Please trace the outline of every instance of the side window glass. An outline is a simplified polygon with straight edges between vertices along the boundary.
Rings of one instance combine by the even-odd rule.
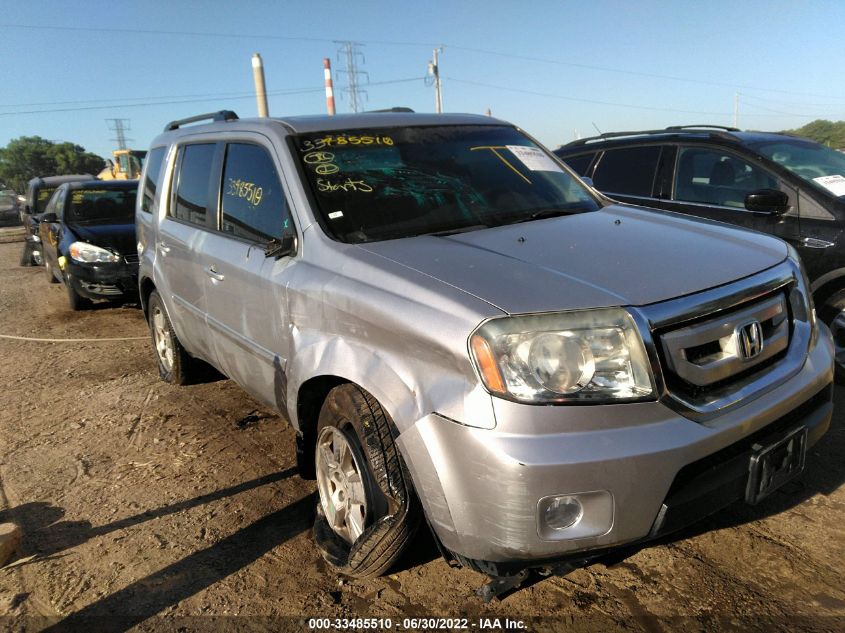
[[[605,151],[598,164],[593,177],[595,187],[604,192],[646,197],[652,196],[653,188],[658,166],[661,150],[661,146],[645,146],[616,149]]]
[[[562,159],[571,169],[581,176],[585,175],[596,153],[590,153],[583,155],[575,156],[563,158]]]
[[[141,210],[148,213],[152,213],[155,207],[156,195],[159,187],[161,175],[161,168],[166,148],[160,147],[150,150],[146,163],[146,170],[143,185],[143,189],[141,206]]]
[[[745,196],[752,191],[768,188],[779,189],[778,180],[765,171],[732,154],[713,148],[700,148],[688,147],[681,149],[678,158],[674,199],[681,201],[694,202],[739,208],[744,208]]]
[[[211,143],[185,145],[181,148],[182,158],[180,164],[175,202],[170,209],[170,215],[180,220],[207,227],[209,185],[215,150],[215,144]]]
[[[259,145],[232,143],[227,146],[222,188],[222,232],[254,241],[265,242],[273,238],[281,238],[283,231],[290,226],[289,212],[277,171],[269,154]]]

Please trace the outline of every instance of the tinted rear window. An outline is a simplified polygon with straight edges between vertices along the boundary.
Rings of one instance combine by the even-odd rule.
[[[611,194],[616,193],[647,197],[651,197],[661,151],[660,146],[645,146],[639,147],[623,148],[605,151],[600,160],[593,176],[594,185],[597,189]]]
[[[200,225],[207,225],[207,219],[210,177],[216,146],[212,143],[186,145],[181,149],[182,155],[178,180],[175,204],[170,211],[172,216],[180,220]]]
[[[596,153],[590,153],[582,155],[567,157],[561,157],[562,160],[572,169],[581,176],[585,175]]]
[[[156,194],[160,185],[161,173],[161,167],[165,152],[165,147],[160,147],[150,151],[147,161],[146,173],[143,184],[143,192],[141,204],[141,210],[145,212],[152,212],[155,206]]]
[[[68,192],[70,197],[64,212],[64,218],[66,222],[107,224],[126,223],[134,222],[134,212],[136,200],[136,188],[130,189],[76,189]]]
[[[56,187],[44,187],[39,189],[38,189],[34,203],[33,215],[44,211],[51,196],[56,191]]]

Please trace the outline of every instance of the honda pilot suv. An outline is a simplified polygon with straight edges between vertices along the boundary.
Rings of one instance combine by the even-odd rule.
[[[742,131],[736,128],[700,125],[671,127],[662,130],[611,133],[575,141],[555,150],[556,154],[582,176],[590,177],[598,189],[617,200],[707,218],[764,232],[784,239],[798,251],[807,270],[819,315],[832,331],[836,349],[838,382],[845,382],[845,178],[845,154],[807,139],[781,134]]]
[[[663,535],[736,501],[756,503],[801,472],[810,447],[828,430],[832,410],[833,348],[828,329],[816,320],[809,287],[795,251],[781,240],[754,232],[613,203],[586,186],[548,151],[516,126],[489,117],[396,112],[243,120],[225,111],[170,123],[151,145],[140,186],[136,216],[140,264],[139,287],[161,377],[174,384],[190,383],[201,362],[209,363],[288,419],[297,432],[298,468],[320,491],[313,534],[325,558],[343,573],[362,577],[383,573],[410,543],[420,522],[427,521],[446,557],[491,575],[503,576]]]

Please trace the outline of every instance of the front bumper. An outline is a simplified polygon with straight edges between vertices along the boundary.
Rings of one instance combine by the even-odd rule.
[[[820,333],[799,372],[777,387],[706,422],[694,422],[659,402],[595,406],[527,406],[493,398],[497,427],[489,430],[465,426],[435,414],[426,415],[399,436],[398,442],[429,521],[443,545],[453,553],[473,561],[527,564],[571,557],[662,535],[742,498],[747,470],[746,452],[752,439],[776,432],[781,426],[803,424],[809,428],[808,447],[817,441],[829,427],[832,412],[833,346],[828,330],[819,323]],[[606,532],[582,538],[567,538],[565,529],[551,541],[539,522],[538,502],[547,496],[607,491],[612,495],[612,511]]]
[[[83,265],[67,261],[63,270],[66,281],[80,295],[91,300],[130,300],[138,297],[138,265],[123,262]]]

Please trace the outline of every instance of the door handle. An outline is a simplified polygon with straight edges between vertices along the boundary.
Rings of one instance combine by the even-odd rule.
[[[208,276],[217,281],[223,281],[225,277],[215,269],[214,264],[209,267],[205,268],[205,271]]]
[[[159,250],[163,255],[167,255],[170,251],[172,249],[163,242],[160,242],[158,246]]]

